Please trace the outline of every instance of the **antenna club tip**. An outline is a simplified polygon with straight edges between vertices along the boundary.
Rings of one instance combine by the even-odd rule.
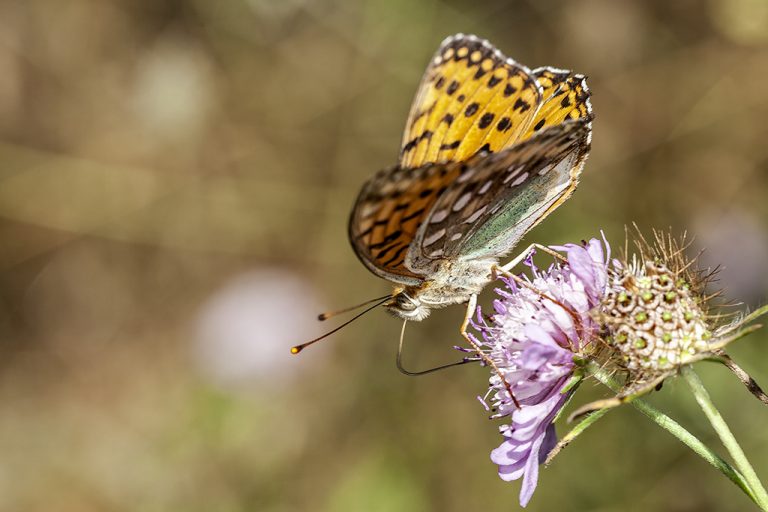
[[[317,318],[318,318],[319,321],[324,321],[328,319],[329,318],[328,314],[324,313],[320,313],[322,314],[319,314]]]
[[[302,349],[304,347],[298,346],[293,346],[295,347],[291,347],[290,352],[295,355],[299,353]]]

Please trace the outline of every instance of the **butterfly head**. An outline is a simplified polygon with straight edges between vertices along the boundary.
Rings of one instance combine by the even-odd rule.
[[[416,288],[406,288],[404,289],[396,290],[392,297],[391,301],[385,305],[389,312],[398,317],[406,320],[417,321],[421,321],[428,317],[432,308],[420,299]]]

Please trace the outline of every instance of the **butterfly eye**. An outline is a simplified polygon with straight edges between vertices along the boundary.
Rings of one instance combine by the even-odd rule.
[[[420,305],[405,293],[402,292],[394,297],[394,306],[398,309],[402,311],[414,311]]]

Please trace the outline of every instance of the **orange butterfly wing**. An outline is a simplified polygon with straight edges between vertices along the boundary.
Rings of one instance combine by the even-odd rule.
[[[481,150],[496,152],[516,142],[528,127],[541,101],[541,88],[528,68],[506,57],[486,41],[460,34],[446,39],[438,50],[426,71],[412,105],[404,133],[400,161],[402,167],[417,167],[427,163],[465,160]]]
[[[437,200],[451,183],[455,182],[460,173],[459,165],[432,165],[414,169],[404,169],[399,166],[381,171],[365,184],[353,209],[349,224],[349,237],[359,258],[373,272],[388,279],[405,284],[414,284],[424,278],[404,265],[408,250],[423,220]]]
[[[573,74],[569,71],[547,67],[534,70],[533,75],[542,88],[542,101],[536,113],[525,134],[522,135],[521,140],[529,139],[536,132],[551,126],[557,125],[567,120],[584,119],[591,119],[592,113],[586,79],[583,75]]]
[[[379,172],[363,187],[350,217],[349,236],[356,253],[363,263],[377,275],[402,284],[416,284],[426,277],[407,266],[406,257],[420,228],[433,212],[435,204],[445,192],[458,186],[457,181],[468,169],[458,164],[478,155],[472,161],[482,161],[481,152],[496,153],[512,147],[539,131],[571,119],[592,119],[588,88],[583,76],[552,68],[540,68],[533,71],[507,57],[487,42],[476,37],[457,34],[446,39],[438,50],[426,71],[412,105],[404,133],[398,166]]]

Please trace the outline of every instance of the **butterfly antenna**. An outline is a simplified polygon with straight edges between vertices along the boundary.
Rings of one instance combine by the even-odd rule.
[[[420,371],[410,371],[405,369],[402,364],[402,355],[404,340],[404,334],[407,322],[407,320],[404,320],[401,330],[396,360],[396,364],[399,371],[405,375],[410,376],[418,376],[431,373],[456,366],[478,361],[480,358],[469,357],[457,362],[447,364]]]
[[[368,300],[359,304],[339,310],[330,312],[325,312],[318,315],[318,320],[323,321],[341,314],[352,311],[369,304],[391,298],[391,295],[386,295],[381,297]]]
[[[372,310],[390,300],[392,296],[388,295],[380,300],[373,305],[367,308],[339,326],[319,337],[299,345],[293,346],[290,350],[292,354],[297,354],[307,347],[333,334],[367,313]],[[362,305],[370,303],[370,300]]]

